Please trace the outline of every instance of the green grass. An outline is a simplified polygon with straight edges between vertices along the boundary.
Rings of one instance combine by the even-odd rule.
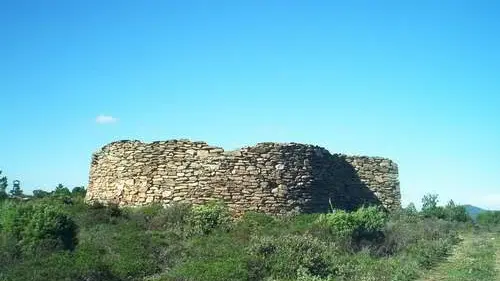
[[[498,234],[484,232],[482,233],[470,233],[464,236],[462,243],[457,246],[452,256],[445,262],[427,274],[421,281],[489,281],[500,280],[498,271],[500,260],[500,235]]]

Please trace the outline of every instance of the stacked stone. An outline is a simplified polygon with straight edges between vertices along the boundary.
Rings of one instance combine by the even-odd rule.
[[[398,176],[398,167],[396,163],[388,159],[380,157],[345,156],[346,161],[352,165],[357,172],[361,181],[372,190],[374,194],[383,204],[383,205],[389,209],[396,209],[401,206],[400,199],[401,197]]]
[[[399,208],[400,199],[397,167],[392,161],[382,158],[359,157],[331,154],[325,149],[317,146],[292,143],[287,144],[271,143],[263,143],[233,151],[225,152],[222,148],[210,146],[204,142],[192,142],[188,140],[172,140],[163,142],[144,143],[137,141],[120,141],[109,144],[93,155],[86,201],[91,202],[114,203],[123,206],[137,206],[155,202],[167,205],[176,202],[199,204],[214,200],[223,200],[236,214],[251,210],[274,214],[284,214],[294,212],[305,212],[326,211],[333,200],[333,205],[348,209],[367,203],[378,203],[389,209]]]

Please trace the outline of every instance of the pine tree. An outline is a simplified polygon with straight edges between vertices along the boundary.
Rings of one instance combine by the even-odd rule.
[[[2,172],[0,169],[0,200],[3,199],[7,198],[8,196],[6,191],[8,186],[8,181],[6,176],[1,177]]]
[[[13,187],[11,191],[10,192],[12,196],[18,197],[23,196],[23,192],[20,186],[20,181],[18,180],[14,180],[13,183]]]
[[[71,194],[70,190],[62,184],[60,182],[56,187],[54,193],[54,195],[59,196],[70,196]]]

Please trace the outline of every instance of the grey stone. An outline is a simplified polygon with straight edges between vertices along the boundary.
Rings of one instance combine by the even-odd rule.
[[[187,140],[174,140],[151,143],[142,143],[138,141],[121,141],[108,144],[91,156],[91,166],[86,201],[91,202],[96,201],[105,203],[118,202],[120,206],[139,206],[155,202],[165,205],[180,201],[198,204],[212,200],[224,200],[235,214],[257,209],[272,214],[282,214],[328,208],[324,205],[325,200],[316,200],[312,194],[313,190],[322,191],[322,197],[334,198],[332,204],[342,207],[351,198],[356,201],[363,201],[352,197],[370,193],[377,198],[386,209],[398,208],[400,204],[400,193],[397,164],[386,158],[331,154],[325,149],[317,146],[293,143],[261,143],[253,147],[248,147],[233,151],[225,152],[222,148],[210,146],[202,142],[191,142]]]

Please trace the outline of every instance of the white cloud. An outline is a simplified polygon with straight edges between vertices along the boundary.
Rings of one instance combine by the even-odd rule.
[[[98,115],[95,120],[97,124],[107,124],[116,123],[118,120],[119,119],[112,116],[106,115]]]

